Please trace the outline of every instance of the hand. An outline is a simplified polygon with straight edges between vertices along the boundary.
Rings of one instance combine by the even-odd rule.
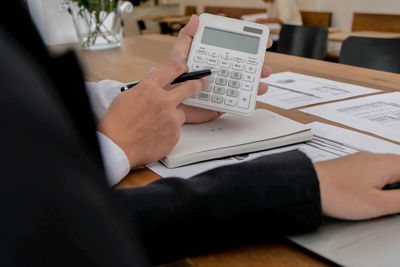
[[[400,181],[400,156],[389,154],[375,154],[367,152],[361,152],[352,155],[324,162],[315,163],[315,167],[319,180],[320,184],[322,208],[324,213],[329,216],[342,219],[355,220],[368,219],[400,212],[400,190],[381,190],[385,185]]]
[[[193,15],[187,25],[180,31],[175,45],[171,52],[170,59],[172,61],[176,61],[187,62],[193,38],[197,30],[199,23],[199,19],[197,15]],[[214,119],[222,115],[224,113],[183,105],[183,104],[178,107],[185,112],[186,116],[186,123],[199,123],[209,121]],[[261,77],[264,78],[268,77],[272,72],[270,67],[264,65],[262,71]],[[268,85],[264,83],[260,83],[258,91],[258,94],[261,95],[266,93],[268,89]],[[268,47],[272,46],[272,41],[270,38],[268,41]]]
[[[125,92],[118,95],[111,104],[99,124],[98,129],[112,140],[125,152],[132,167],[140,166],[160,159],[169,153],[176,144],[179,138],[180,128],[185,120],[185,115],[183,111],[177,108],[180,103],[207,86],[209,82],[209,77],[198,80],[188,81],[177,86],[172,90],[165,90],[175,78],[188,71],[186,64],[179,62],[171,62],[166,67],[143,80],[135,87]]]

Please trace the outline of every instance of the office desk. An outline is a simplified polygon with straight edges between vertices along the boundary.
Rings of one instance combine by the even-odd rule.
[[[80,56],[83,62],[88,80],[96,81],[102,79],[113,79],[126,82],[144,78],[151,66],[160,67],[168,62],[169,52],[175,41],[175,37],[162,35],[147,35],[143,36],[123,39],[121,48],[102,51],[81,51]],[[264,266],[268,264],[268,266],[330,266],[329,263],[284,241],[277,241],[264,244],[245,246],[216,253],[191,258],[186,260],[187,266]],[[291,71],[370,87],[382,89],[389,92],[400,90],[400,75],[326,62],[274,53],[267,53],[265,62],[272,67],[274,72]],[[159,176],[147,169],[141,169],[133,171],[116,187],[120,188],[140,186],[160,178]],[[301,122],[306,123],[317,121],[334,124],[326,120],[296,110],[285,110],[265,104],[257,104],[262,108],[266,108]]]
[[[339,32],[331,32],[328,36],[328,40],[332,42],[343,42],[348,38],[353,36],[356,37],[360,37],[381,38],[400,38],[400,33],[386,32],[366,31],[356,31],[354,32],[345,33]]]

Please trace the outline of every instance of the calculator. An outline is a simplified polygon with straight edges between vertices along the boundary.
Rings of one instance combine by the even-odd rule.
[[[254,111],[260,78],[269,35],[269,30],[267,26],[250,22],[223,17],[205,13],[200,16],[199,27],[194,37],[187,63],[190,71],[196,71],[206,69],[210,69],[217,72],[210,77],[211,82],[209,86],[190,98],[184,101],[184,104],[222,112],[230,113],[240,115],[251,115]]]

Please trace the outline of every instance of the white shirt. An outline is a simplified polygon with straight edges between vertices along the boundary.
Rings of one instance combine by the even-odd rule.
[[[110,186],[114,186],[124,178],[130,172],[130,165],[127,157],[123,150],[109,138],[100,132],[97,132],[98,139],[101,153],[104,164],[106,176],[108,182]],[[98,122],[99,121],[115,97],[120,93],[120,88],[125,84],[115,81],[105,80],[97,83],[87,82],[86,85],[87,90],[93,111]]]
[[[269,19],[270,18],[279,18],[285,24],[301,25],[303,24],[301,15],[298,7],[295,1],[293,0],[274,0],[274,2],[269,3],[268,9],[267,10]]]

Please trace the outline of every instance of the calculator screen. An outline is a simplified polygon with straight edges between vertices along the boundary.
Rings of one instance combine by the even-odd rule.
[[[212,28],[205,27],[201,42],[204,44],[223,48],[235,50],[252,54],[257,54],[258,52],[260,38],[242,34],[240,34],[231,32]]]

